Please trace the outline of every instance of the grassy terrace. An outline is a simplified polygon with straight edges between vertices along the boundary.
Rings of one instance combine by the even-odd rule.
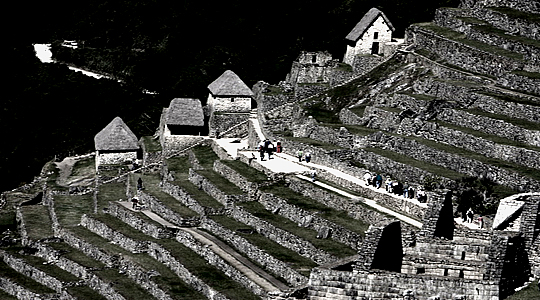
[[[17,253],[24,248],[20,246],[14,246],[9,248],[5,249],[10,255],[15,257],[21,259],[28,264],[36,268],[61,281],[68,282],[74,282],[79,280],[79,278],[72,274],[60,268],[55,265],[49,264],[43,259],[39,257],[30,255],[22,255]]]
[[[499,55],[516,60],[523,60],[523,55],[513,52],[494,46],[481,42],[473,40],[467,39],[465,35],[459,32],[450,29],[445,27],[441,27],[436,25],[432,23],[417,23],[416,26],[426,29],[435,33],[436,34],[448,39],[470,46],[480,50]]]
[[[333,150],[343,149],[342,147],[335,145],[316,140],[310,138],[292,137],[285,137],[282,139],[286,140],[307,144],[312,146],[321,148],[328,151]]]
[[[530,100],[517,97],[514,97],[506,95],[502,95],[494,93],[486,92],[480,92],[481,94],[492,97],[501,101],[506,102],[510,102],[528,105],[535,106],[540,106],[540,102]]]
[[[285,187],[281,184],[277,183],[266,187],[261,188],[261,191],[269,193],[287,200],[288,203],[310,212],[315,212],[320,217],[335,223],[354,232],[363,235],[370,225],[349,216],[346,211],[339,211],[324,205],[310,198],[295,192],[290,189]]]
[[[97,199],[98,212],[100,212],[105,208],[109,207],[109,201],[127,200],[126,191],[126,183],[112,182],[110,183],[99,185]]]
[[[17,300],[17,298],[16,297],[11,295],[6,292],[4,292],[1,288],[0,290],[0,299],[7,300]],[[101,300],[100,298],[99,300]]]
[[[238,283],[228,277],[218,269],[210,265],[201,257],[190,249],[179,243],[175,240],[169,239],[155,239],[142,233],[110,215],[103,214],[94,216],[94,217],[108,225],[108,226],[129,237],[138,240],[145,240],[152,241],[161,245],[171,252],[171,254],[195,275],[215,289],[223,293],[232,299],[257,299],[257,297]],[[139,255],[130,254],[138,264],[145,265],[143,259],[149,259],[158,264],[160,263],[143,254]],[[104,241],[108,244],[106,240],[98,236],[102,244]],[[183,299],[192,299],[188,297]],[[126,252],[122,248],[122,252]]]
[[[310,270],[317,265],[317,264],[310,260],[287,248],[286,248],[256,232],[253,228],[225,216],[211,216],[210,218],[225,227],[235,232],[250,242],[257,247],[265,251],[275,258],[286,263],[294,269],[306,276],[309,277]],[[251,230],[254,233],[246,233]],[[279,277],[281,274],[273,274]]]
[[[91,194],[87,195],[58,195],[54,197],[54,208],[59,222],[62,226],[66,227],[71,226],[75,226],[80,223],[81,216],[84,214],[89,214],[93,213],[93,200]]]
[[[535,280],[525,288],[514,294],[505,299],[508,300],[535,300],[540,299],[540,292],[537,287],[538,281],[539,280]]]
[[[523,119],[519,119],[510,117],[503,115],[490,113],[476,108],[472,109],[466,109],[465,111],[475,115],[482,116],[494,119],[501,120],[519,127],[530,130],[540,130],[540,124],[535,122],[533,122]]]
[[[250,167],[244,163],[236,160],[222,160],[221,162],[234,170],[250,181],[252,182],[259,183],[267,182],[268,181],[268,177],[262,172]]]
[[[69,230],[74,233],[79,237],[110,254],[119,254],[138,264],[147,270],[156,270],[161,275],[152,277],[152,280],[173,297],[173,299],[203,299],[205,298],[181,280],[169,269],[164,265],[156,260],[145,254],[133,254],[114,244],[83,227],[74,227]],[[69,258],[85,266],[90,267],[94,266],[100,268],[94,273],[105,281],[119,283],[112,286],[127,299],[146,299],[144,297],[154,298],[148,292],[141,287],[126,276],[120,273],[115,269],[102,268],[102,263],[86,257],[79,251],[64,245],[56,245],[55,248],[68,249]],[[125,234],[127,232],[134,233],[137,235],[130,237],[147,240],[154,240],[154,239],[139,232],[124,223],[121,230],[115,227],[115,229]]]
[[[297,224],[284,217],[273,214],[265,209],[262,204],[253,201],[251,202],[238,203],[240,205],[255,216],[260,218],[268,222],[274,226],[287,231],[311,243],[316,247],[338,257],[342,258],[356,254],[356,251],[341,243],[328,239],[316,239],[317,232],[313,230],[298,226]]]
[[[9,210],[3,209],[5,210],[0,210],[0,232],[4,232],[7,230],[16,231],[17,229],[16,219],[16,215],[15,211],[11,209]]]
[[[33,205],[31,206],[22,206],[21,211],[24,220],[26,224],[26,228],[28,233],[29,238],[33,240],[40,240],[40,239],[53,236],[52,227],[52,222],[50,218],[47,206],[41,205]]]
[[[19,285],[22,286],[32,292],[40,294],[46,294],[55,293],[55,291],[47,287],[24,275],[16,271],[10,267],[2,260],[0,260],[0,273],[2,277],[6,278]]]
[[[168,194],[162,191],[159,185],[160,180],[159,178],[159,174],[142,175],[140,174],[130,174],[129,181],[130,179],[130,189],[135,190],[137,187],[137,182],[138,178],[141,178],[143,182],[144,192],[155,197],[161,201],[162,203],[175,212],[184,217],[191,217],[198,216],[198,214],[182,204],[174,198]]]

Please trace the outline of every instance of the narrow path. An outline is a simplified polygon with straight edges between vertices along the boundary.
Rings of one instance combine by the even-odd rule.
[[[174,225],[148,209],[134,210],[131,203],[123,201],[119,203],[131,211],[143,213],[154,221],[168,228],[185,231],[194,237],[199,242],[207,246],[219,256],[236,269],[265,290],[269,292],[279,290],[287,290],[289,287],[284,284],[260,268],[244,257],[235,250],[217,238],[203,231],[196,228],[181,227]]]

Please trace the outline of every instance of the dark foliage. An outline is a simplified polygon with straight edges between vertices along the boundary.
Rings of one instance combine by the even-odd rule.
[[[142,1],[94,0],[74,2],[54,1],[44,2],[13,2],[7,18],[10,27],[3,41],[9,50],[5,58],[8,78],[4,80],[7,95],[3,97],[0,124],[3,134],[0,169],[3,179],[0,183],[0,191],[13,188],[37,175],[44,162],[58,154],[84,153],[93,149],[93,136],[116,116],[120,116],[137,136],[153,133],[159,120],[159,114],[172,98],[185,96],[206,99],[206,86],[227,69],[232,69],[250,86],[260,79],[273,83],[285,78],[292,62],[301,51],[329,50],[338,59],[344,52],[344,37],[368,10],[375,5],[389,16],[397,30],[395,36],[402,36],[405,28],[411,23],[431,20],[436,7],[458,5],[458,0],[432,1],[419,6],[417,1],[397,1],[383,0],[376,3],[360,0],[323,1],[315,0],[257,2],[242,0],[220,1]],[[126,84],[121,85],[111,80],[96,80],[68,70],[65,66],[54,64],[41,64],[35,57],[31,47],[31,43],[47,43],[63,39],[83,42],[85,50],[76,54],[58,51],[57,55],[76,62],[80,62],[125,80]],[[159,96],[143,95],[142,88],[160,92]]]

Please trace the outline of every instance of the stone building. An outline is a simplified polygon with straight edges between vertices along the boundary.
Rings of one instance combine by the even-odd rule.
[[[210,116],[209,123],[209,136],[216,136],[224,133],[228,131],[233,127],[238,128],[239,124],[246,123],[246,130],[247,128],[247,121],[252,108],[256,108],[256,104],[253,98],[253,92],[233,71],[227,70],[219,77],[208,86],[209,94],[207,104]],[[248,133],[242,129],[240,132]]]
[[[328,63],[332,61],[332,55],[328,52],[311,52],[303,51],[292,65],[291,72],[287,76],[286,81],[291,84],[314,83],[321,83],[326,81],[326,72],[328,65]]]
[[[170,101],[169,108],[164,108],[161,116],[159,129],[160,141],[163,150],[166,155],[176,150],[180,150],[193,144],[202,139],[201,135],[206,132],[203,109],[200,100],[189,98],[176,98]]]
[[[96,169],[103,164],[111,165],[116,164],[121,164],[133,161],[137,159],[137,154],[140,148],[137,137],[135,135],[123,121],[120,117],[116,117],[102,130],[94,138],[96,154]]]
[[[371,8],[356,25],[346,37],[347,47],[343,62],[353,66],[357,55],[382,54],[386,54],[389,52],[385,48],[387,44],[392,42],[392,34],[395,29],[390,21],[383,12],[375,8]]]

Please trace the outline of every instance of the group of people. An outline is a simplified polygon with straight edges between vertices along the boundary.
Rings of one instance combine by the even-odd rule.
[[[473,223],[474,215],[472,208],[470,208],[465,212],[467,213],[463,212],[463,223],[467,222],[468,223]],[[480,229],[482,229],[484,226],[484,220],[482,216],[483,215],[479,215],[477,222]]]
[[[303,150],[301,150],[301,149],[297,151],[297,156],[299,160],[299,162],[306,161],[306,163],[309,163],[311,160],[311,153],[306,151],[305,156]]]
[[[384,182],[385,188],[387,192],[392,194],[401,195],[405,198],[412,199],[416,197],[420,202],[427,202],[427,197],[425,193],[421,187],[418,187],[418,190],[411,186],[406,182],[404,184],[395,180],[393,180],[388,176]],[[373,186],[378,189],[383,186],[383,176],[380,174],[371,174],[370,172],[366,172],[364,176],[364,181],[367,186]]]
[[[282,151],[282,146],[280,141],[276,141],[276,145],[271,141],[267,139],[260,142],[259,145],[258,150],[260,154],[260,158],[263,162],[265,158],[265,154],[268,154],[268,160],[272,159],[272,155],[274,152],[279,153],[283,152]]]

